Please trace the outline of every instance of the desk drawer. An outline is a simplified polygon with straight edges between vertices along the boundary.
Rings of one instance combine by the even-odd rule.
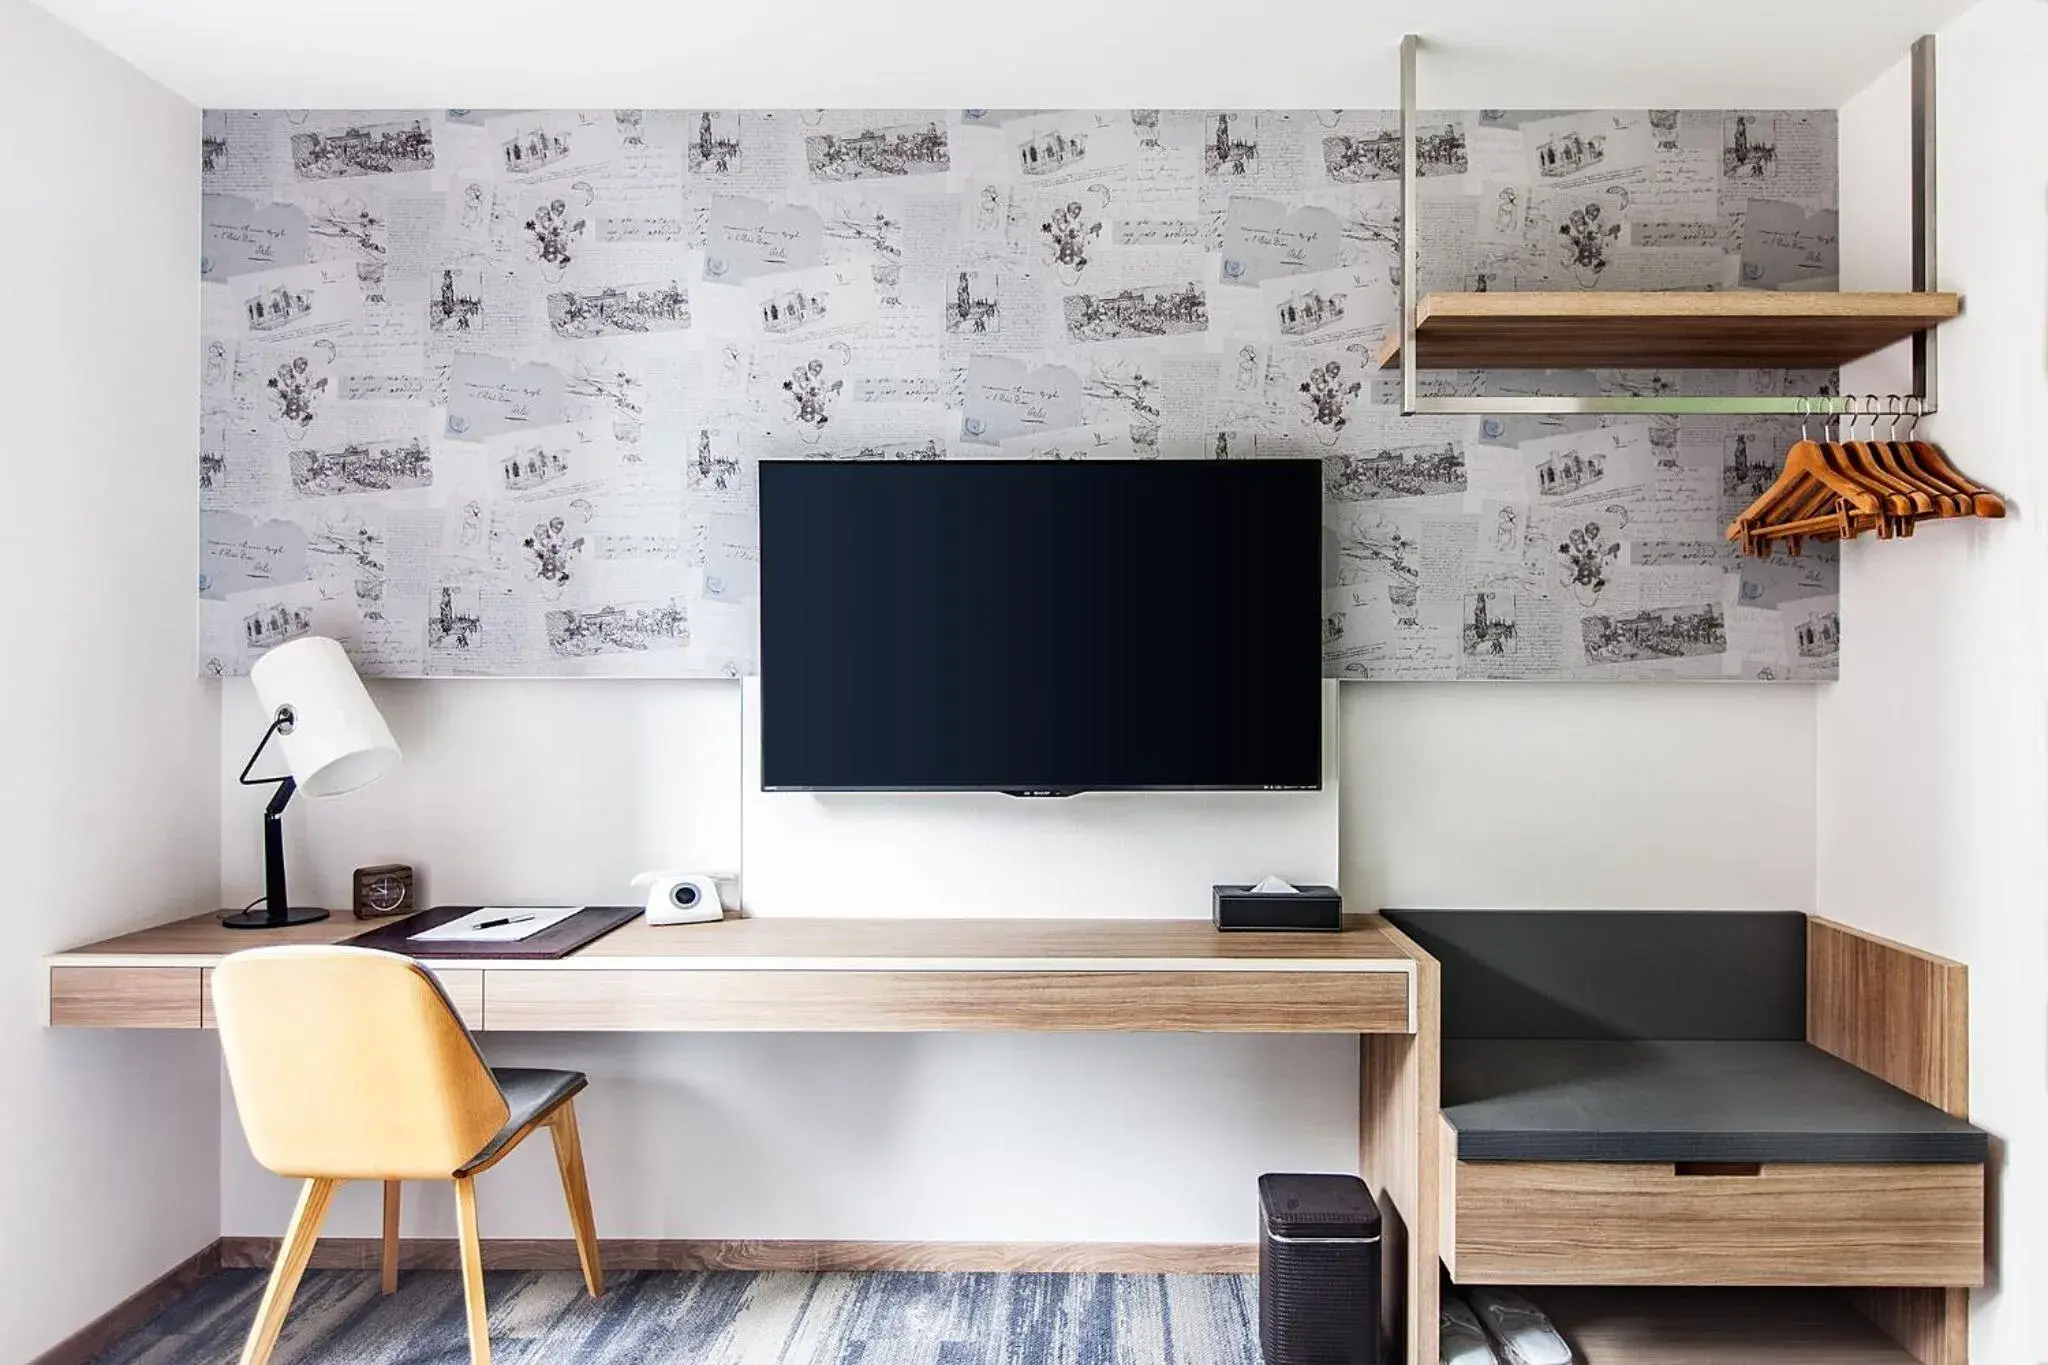
[[[430,970],[439,982],[465,1025],[474,1031],[484,1027],[483,973],[481,969],[446,969],[430,966]],[[203,973],[200,985],[201,1028],[217,1029],[211,993],[213,972],[207,968]]]
[[[49,1023],[58,1027],[157,1028],[201,1028],[201,970],[196,967],[51,967],[50,972]]]
[[[496,969],[488,972],[488,1019],[492,1030],[919,1031],[1123,1031],[1408,1033],[1408,975],[1403,972],[1080,972],[765,970]]]
[[[1442,1258],[1460,1283],[1802,1286],[1974,1286],[1982,1283],[1984,1248],[1984,1171],[1982,1165],[1768,1164],[1757,1166],[1459,1161],[1446,1148]]]

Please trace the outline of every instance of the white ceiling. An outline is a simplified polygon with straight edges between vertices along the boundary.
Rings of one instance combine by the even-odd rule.
[[[1383,107],[1397,103],[1397,41],[1408,30],[1425,35],[1421,103],[1438,107],[1837,107],[1903,56],[1913,37],[1943,25],[1973,0],[1006,0],[433,0],[40,0],[41,5],[193,102],[213,107],[855,106],[980,107],[1154,106]]]

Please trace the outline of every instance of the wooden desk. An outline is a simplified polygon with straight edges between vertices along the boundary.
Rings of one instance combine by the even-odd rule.
[[[1387,1305],[1389,1337],[1404,1341],[1409,1365],[1436,1361],[1438,968],[1435,961],[1379,916],[1352,916],[1341,934],[1218,934],[1206,920],[732,919],[709,925],[654,927],[638,919],[568,957],[553,961],[451,961],[433,968],[472,1029],[530,1031],[1143,1031],[1352,1034],[1362,1038],[1361,1171],[1382,1197],[1388,1250],[1412,1291]],[[348,917],[273,931],[229,931],[204,914],[49,957],[48,1022],[56,1027],[211,1028],[210,972],[227,953],[266,945],[340,942],[366,927]]]
[[[428,961],[473,1029],[525,1031],[1135,1031],[1412,1034],[1415,967],[1376,917],[1357,917],[1341,935],[1218,934],[1205,921],[731,919],[710,925],[655,927],[637,919],[567,958],[550,961]],[[208,1028],[210,971],[227,952],[280,943],[334,943],[364,930],[346,917],[272,932],[230,931],[203,915],[94,944],[49,959],[49,1023],[67,1027]]]

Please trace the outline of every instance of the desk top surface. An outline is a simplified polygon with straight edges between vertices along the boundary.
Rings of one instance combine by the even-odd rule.
[[[669,970],[902,970],[1358,972],[1412,970],[1410,953],[1378,916],[1347,916],[1343,933],[1220,933],[1205,919],[973,919],[731,918],[708,924],[654,926],[638,918],[575,953],[555,961],[470,960],[428,964],[446,968],[483,967],[508,970],[647,967]],[[134,932],[54,955],[50,966],[211,966],[227,953],[266,945],[338,943],[376,926],[341,913],[326,921],[274,930],[228,930],[208,913]]]

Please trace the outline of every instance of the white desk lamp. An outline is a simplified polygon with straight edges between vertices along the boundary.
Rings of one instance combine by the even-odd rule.
[[[260,929],[315,922],[329,917],[326,909],[290,906],[287,894],[280,815],[297,789],[314,798],[330,798],[359,790],[389,774],[402,758],[391,732],[338,642],[328,637],[309,636],[280,646],[263,655],[251,668],[251,681],[272,721],[238,779],[244,785],[278,785],[264,815],[265,897],[260,908],[221,912],[220,922],[230,928]],[[290,772],[282,777],[253,779],[249,775],[273,734],[278,737]]]

